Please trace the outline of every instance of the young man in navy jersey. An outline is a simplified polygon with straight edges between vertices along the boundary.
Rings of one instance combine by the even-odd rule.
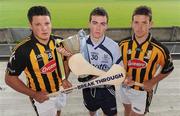
[[[115,64],[119,64],[120,60],[120,52],[118,44],[115,42],[110,38],[105,35],[105,33],[106,29],[107,31],[109,18],[107,13],[104,8],[100,7],[97,7],[92,10],[89,17],[89,27],[90,33],[86,38],[87,48],[88,46],[89,63],[103,71],[108,71],[114,63]],[[115,95],[115,87],[113,86],[107,86],[103,85],[105,86],[100,86],[96,87],[83,89],[83,94],[84,104],[85,106],[89,111],[90,116],[95,116],[98,109],[102,109],[104,115],[111,116],[116,116],[117,114],[117,107]],[[91,75],[89,75],[89,76],[79,81],[83,82],[84,80],[88,81],[87,80],[95,78]],[[61,49],[62,54],[63,54],[68,56],[69,54],[65,49]]]

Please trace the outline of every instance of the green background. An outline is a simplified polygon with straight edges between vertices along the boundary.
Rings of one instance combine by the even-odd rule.
[[[132,11],[133,13],[134,8],[140,5],[146,5],[151,7],[153,12],[153,15],[154,27],[163,27],[180,26],[180,0],[0,0],[0,28],[8,27],[28,27],[28,23],[26,15],[29,8],[34,5],[43,5],[47,7],[50,11],[52,16],[52,23],[55,29],[56,28],[83,28],[87,27],[88,22],[89,14],[94,7],[100,6],[105,8],[109,14],[110,19],[109,26],[109,27],[113,28],[124,27],[130,27],[131,17]]]

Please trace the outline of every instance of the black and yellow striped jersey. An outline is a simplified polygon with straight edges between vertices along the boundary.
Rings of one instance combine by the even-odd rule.
[[[12,54],[8,63],[7,68],[7,73],[10,75],[14,76],[18,76],[24,71],[26,75],[28,84],[28,87],[36,91],[45,91],[50,92],[48,93],[54,92],[59,90],[59,86],[61,83],[61,79],[60,77],[62,76],[57,69],[57,64],[55,48],[55,39],[62,39],[62,38],[55,36],[51,35],[48,44],[46,45],[41,44],[32,34],[32,35],[27,38],[23,41],[17,45]]]
[[[149,80],[154,77],[158,67],[162,68],[161,73],[165,74],[166,73],[170,72],[174,69],[170,54],[167,48],[159,42],[153,38],[151,34],[149,34],[148,39],[147,37],[146,41],[141,44],[138,43],[134,35],[131,37],[124,39],[120,41],[119,45],[121,49],[124,66],[127,72],[127,76],[132,76],[132,79],[137,82],[142,83],[147,80]],[[140,89],[142,89],[137,86],[133,86],[133,88],[138,90]]]

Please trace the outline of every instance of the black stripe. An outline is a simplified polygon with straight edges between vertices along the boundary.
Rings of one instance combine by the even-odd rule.
[[[52,93],[50,85],[50,83],[46,74],[42,74],[41,72],[41,75],[43,79],[46,89],[49,93]],[[44,60],[38,60],[38,65],[40,70],[44,65],[45,65],[43,61]],[[34,50],[36,54],[40,54],[40,52],[37,46],[36,47],[35,45]]]
[[[140,53],[141,51],[142,53],[142,45],[144,44],[139,45],[139,43],[135,40],[137,39],[134,39],[135,43],[136,41],[137,47],[135,50],[136,54],[135,52],[135,58],[139,59]],[[132,81],[133,79],[135,82],[136,78],[137,69],[132,69],[132,75],[133,73],[132,77]],[[135,87],[134,85],[133,88]],[[140,78],[141,78],[141,77],[140,76]]]
[[[122,55],[116,62],[116,64],[119,64],[122,60]]]
[[[135,81],[136,77],[136,72],[137,70],[136,69],[132,69],[132,80]]]
[[[149,59],[145,57],[146,56],[148,55],[148,51],[149,51],[153,49],[153,47],[149,42],[147,49],[144,51],[146,51],[144,55],[144,61],[148,64],[149,60]],[[140,78],[140,82],[141,84],[144,80],[144,79],[146,72],[147,68],[143,68],[144,69],[141,69]],[[151,57],[150,56],[150,58],[151,58]]]
[[[30,84],[30,80],[28,76],[27,80],[28,78],[28,87],[31,88],[32,88]]]
[[[153,61],[151,65],[151,67],[149,71],[148,81],[149,80],[153,79],[152,78],[152,70],[157,67],[154,67],[156,62],[157,62],[158,56],[157,54]]]
[[[52,74],[55,85],[56,91],[60,90],[59,89],[59,83],[57,77],[57,75],[55,71],[53,71]]]
[[[100,46],[99,44],[99,48],[100,48],[110,55],[110,56],[112,60],[112,64],[113,62],[113,58],[112,54],[105,46],[101,44]]]
[[[60,90],[59,89],[59,83],[57,77],[56,71],[55,69],[52,73],[53,80],[55,85],[56,91]],[[53,56],[52,52],[55,52],[53,51],[55,50],[51,51],[50,44],[48,45],[50,46],[46,46],[45,49],[46,51],[50,51],[51,55],[52,56]],[[54,60],[53,59],[53,57],[49,58],[48,57],[48,61]],[[55,41],[52,40],[54,44],[55,46]],[[50,43],[50,41],[48,42]],[[56,63],[56,65],[57,65],[57,64]]]
[[[165,64],[162,70],[162,73],[166,73],[170,72],[174,69],[173,64],[170,60],[170,53],[166,46],[165,46],[161,43],[154,39],[152,40],[152,44],[158,48],[162,53],[165,60]]]
[[[90,38],[90,35],[89,38],[87,40],[87,44],[89,44],[93,46],[94,46]]]
[[[36,88],[36,91],[41,91],[41,89],[39,83],[37,79],[37,77],[32,67],[32,64],[27,64],[30,66],[27,66],[28,70],[30,73]],[[26,61],[30,63],[32,61]]]
[[[57,75],[56,71],[55,69],[52,73],[53,78],[55,85],[56,91],[60,90],[59,89],[59,82],[57,76],[58,78],[58,74]],[[55,43],[54,39],[58,38],[56,37],[58,36],[53,36],[52,40],[54,45],[55,45]],[[57,60],[56,57],[57,56],[55,52],[56,49],[53,50],[53,51],[55,55],[55,61],[58,61]],[[58,63],[56,62],[57,69],[58,67],[59,69]],[[58,37],[59,39],[63,39],[64,38]],[[59,77],[63,77],[61,76],[59,76]],[[49,45],[50,45],[50,44],[49,43]],[[49,47],[50,49],[50,46]]]
[[[138,46],[139,47],[137,47],[135,52],[137,52],[135,54],[135,58],[139,59],[140,52],[142,51],[142,45],[140,45],[135,41]],[[133,73],[132,78],[135,82],[136,76],[137,69],[132,69],[132,75]]]
[[[122,57],[121,55],[122,60],[124,61],[124,55],[125,57],[123,50],[124,50],[124,46],[125,45],[121,46],[121,53]],[[125,63],[123,61],[123,64]]]
[[[130,40],[128,46],[128,50],[127,48],[128,52],[129,52],[130,49],[132,53],[132,46],[133,42],[134,41]],[[127,62],[128,64],[128,62],[131,58],[131,53],[129,53],[127,55]],[[127,72],[129,71],[129,68],[127,63]]]
[[[99,45],[94,48],[95,49],[96,49],[100,46],[101,46],[104,41],[105,41],[105,36],[102,41]]]
[[[54,51],[56,61],[57,67],[57,71],[60,78],[62,75],[60,69],[58,58],[56,48]]]
[[[154,46],[156,46],[163,54],[165,60],[166,58],[169,54],[170,54],[168,49],[161,43],[155,39],[153,37],[151,41]],[[164,50],[164,51],[163,52],[163,50]]]
[[[32,58],[29,56],[31,51],[33,51],[30,49],[34,47],[35,46],[37,46],[33,43],[32,38],[30,43],[29,41],[29,44],[27,48],[28,49],[26,53],[25,51],[26,56],[28,56],[26,63],[27,61],[27,69],[30,74],[34,84],[35,84],[36,91],[41,91],[40,85],[38,81],[37,77],[34,70],[33,69],[32,64],[33,66],[33,64],[30,59]],[[30,86],[29,86],[30,88],[32,87]]]
[[[58,74],[61,79],[62,76],[59,65],[57,55],[56,48],[54,51],[56,64],[57,68],[57,75],[54,70],[53,73],[52,73],[55,84],[55,87],[58,92],[59,89],[59,83],[57,77]]]
[[[33,107],[35,111],[37,116],[39,116],[37,109],[36,105],[35,107],[35,102],[33,98],[29,97],[30,98],[30,102],[31,102]]]
[[[145,76],[146,70],[148,68],[143,68],[142,70],[141,68],[140,77],[140,83],[144,83],[143,82]]]
[[[121,46],[123,43],[128,42],[132,39],[132,36],[130,36],[128,37],[123,39],[119,42],[119,46]]]

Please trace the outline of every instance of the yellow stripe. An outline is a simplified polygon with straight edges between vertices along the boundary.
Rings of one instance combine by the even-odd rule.
[[[36,91],[35,83],[34,82],[32,77],[27,68],[25,68],[24,72],[25,72],[27,80],[29,80],[29,82],[28,82],[30,85],[32,90]],[[29,86],[29,85],[28,84],[28,86]]]
[[[146,52],[148,46],[148,42],[147,42],[143,44],[142,49],[144,51],[141,51],[138,58],[140,59],[138,60],[144,61],[144,56]],[[139,82],[140,84],[140,80],[142,77],[140,77],[141,71],[141,70],[143,70],[138,68],[136,72],[136,82]],[[139,89],[139,86],[135,86],[135,89]],[[145,77],[143,77],[143,78],[144,78]]]
[[[127,64],[127,60],[128,48],[128,44],[125,44],[123,50],[123,56],[124,54],[123,59],[123,63],[126,64]],[[127,65],[125,65],[125,69],[127,69]]]
[[[149,44],[152,44],[152,46],[153,47],[152,50],[151,50],[152,52],[151,53],[150,59],[148,60],[147,66],[146,66],[145,74],[144,77],[140,77],[140,74],[141,74],[142,69],[139,68],[139,69],[138,68],[136,69],[136,75],[133,75],[133,76],[135,76],[135,80],[136,82],[140,82],[141,78],[143,78],[143,81],[145,81],[149,79],[149,72],[151,74],[152,73],[152,79],[154,77],[157,67],[158,64],[162,65],[162,66],[165,64],[164,58],[167,58],[168,57],[165,50],[163,48],[163,47],[158,45],[157,43],[154,43],[150,41],[151,40],[151,37],[150,40],[143,44],[143,46],[142,46],[142,51],[140,52],[138,59],[144,61],[144,56],[148,54],[146,54],[146,50],[148,52],[149,50],[147,50]],[[125,55],[123,56],[123,62],[124,62],[125,68],[127,67],[128,64],[128,61],[127,61],[128,59],[127,59],[127,56],[128,56],[128,44],[129,44],[129,40],[123,40],[123,41],[121,41],[121,43],[118,45],[121,47],[123,46],[125,48],[123,49],[123,55]],[[135,58],[135,55],[137,51],[136,51],[137,45],[135,41],[134,40],[132,45],[132,49],[131,49],[131,58],[130,59],[132,60],[133,59]],[[158,58],[157,61],[155,62],[154,67],[152,67],[152,62],[153,62],[157,54],[158,55]],[[128,76],[132,76],[132,68],[129,68],[128,73],[127,74]],[[134,87],[134,89],[136,89],[139,90],[140,88],[137,86]],[[152,68],[152,72],[150,72],[150,69]],[[149,42],[150,41],[150,43]]]
[[[48,75],[49,78],[50,76],[49,80],[51,87],[52,92],[56,92],[55,84],[52,73],[47,73]],[[49,46],[51,50],[52,56],[54,59],[52,60],[55,60],[55,55],[53,51],[54,51],[55,47],[55,46],[52,40],[51,40],[49,44]],[[59,80],[58,75],[56,70],[55,69],[57,77],[59,83]]]
[[[119,44],[120,47],[123,43],[127,43],[131,40],[129,39],[125,40],[122,40]]]
[[[151,42],[151,43],[163,52],[163,56],[165,57],[166,60],[166,56],[167,57],[165,52],[163,48],[155,43]]]
[[[130,57],[131,60],[135,58],[136,50],[137,46],[135,42],[136,41],[133,41],[131,55],[131,59]],[[132,76],[132,68],[129,68],[128,74],[130,75],[128,76]]]
[[[45,85],[43,79],[41,75],[41,72],[39,71],[40,69],[39,70],[39,65],[37,60],[35,56],[36,56],[34,50],[32,50],[30,54],[30,58],[32,65],[32,67],[36,76],[39,83],[41,89],[45,91],[46,91]]]
[[[65,78],[65,73],[64,66],[61,54],[57,52],[57,51],[56,49],[58,62],[59,63],[59,67],[61,74],[62,77],[61,77],[63,81],[66,77]],[[57,38],[56,43],[60,43],[60,39],[58,39]]]

